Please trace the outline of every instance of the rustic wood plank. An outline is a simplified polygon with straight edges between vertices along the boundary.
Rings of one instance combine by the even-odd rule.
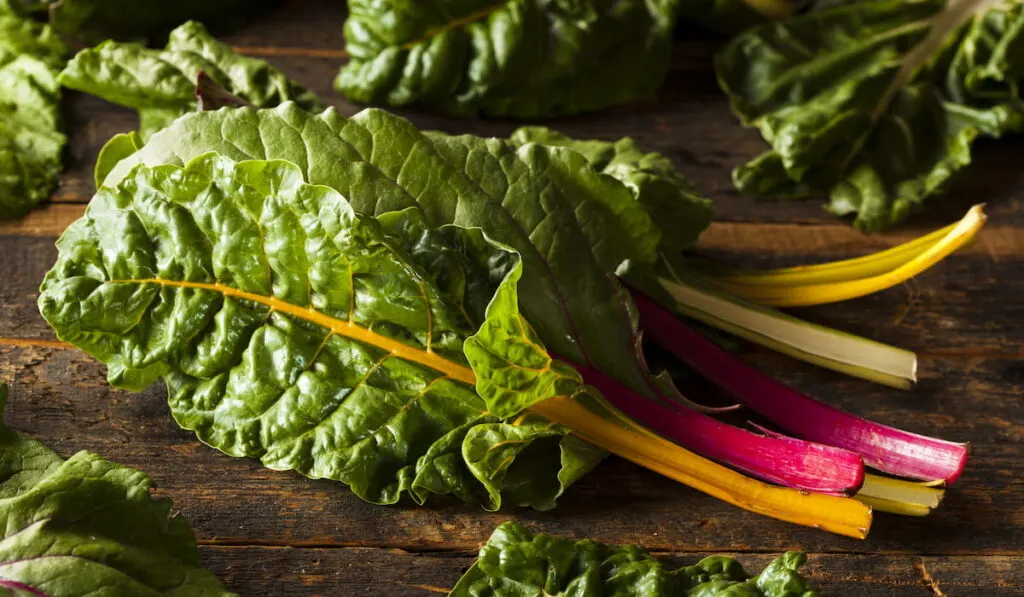
[[[363,597],[431,597],[444,594],[473,562],[473,556],[449,556],[365,548],[331,549],[238,547],[204,547],[201,552],[205,562],[227,582],[230,588],[244,595],[269,595],[314,597],[332,595]],[[993,597],[1019,595],[1019,587],[1024,584],[1024,569],[1020,558],[997,556],[951,558],[933,557],[812,554],[803,570],[823,595],[854,595],[861,597],[938,597],[944,594],[957,597]],[[772,554],[733,554],[750,571],[760,570],[773,558]],[[672,566],[691,565],[697,558],[690,554],[655,553]],[[922,579],[925,574],[931,579],[931,586]]]
[[[363,503],[339,483],[307,480],[294,474],[268,471],[252,460],[229,458],[199,444],[190,433],[180,430],[168,414],[162,386],[156,385],[137,395],[108,387],[102,366],[77,350],[0,345],[0,378],[15,381],[7,412],[12,425],[38,437],[65,455],[84,448],[151,473],[161,488],[214,545],[231,545],[396,547],[417,550],[472,550],[500,521],[515,517],[550,533],[600,536],[609,541],[642,544],[652,549],[683,552],[804,550],[824,552],[1024,555],[1018,532],[1024,522],[1024,493],[1018,473],[1024,404],[1018,397],[1024,370],[1020,360],[982,359],[936,359],[928,363],[920,392],[903,393],[765,356],[758,363],[791,384],[863,416],[919,432],[972,443],[972,457],[962,480],[951,490],[940,510],[926,519],[913,519],[879,514],[872,535],[865,541],[842,538],[749,514],[620,460],[611,459],[569,491],[558,510],[546,513],[512,509],[490,514],[474,506],[440,500],[427,507],[382,507]]]
[[[806,319],[916,351],[967,354],[1014,354],[1024,351],[1024,303],[1014,298],[1024,293],[1024,257],[1018,249],[1024,244],[1024,229],[994,227],[983,232],[980,240],[962,253],[953,256],[907,284],[854,301],[792,311]],[[736,264],[754,267],[816,262],[870,252],[910,238],[906,233],[887,237],[866,237],[845,226],[791,226],[787,225],[733,224],[714,224],[702,244],[705,254]],[[52,338],[52,332],[38,315],[35,304],[39,283],[57,258],[52,238],[24,238],[0,236],[0,253],[9,263],[4,281],[0,285],[0,337],[33,338]],[[68,218],[79,206],[52,206],[29,217],[23,232],[29,232],[33,226],[54,233],[51,218]]]

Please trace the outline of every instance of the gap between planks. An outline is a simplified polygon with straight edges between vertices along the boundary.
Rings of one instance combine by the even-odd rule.
[[[820,255],[822,260],[882,250],[913,239],[921,235],[923,231],[901,231],[878,235],[867,235],[840,221],[814,224],[773,223],[734,221],[717,221],[702,235],[698,248],[704,250],[738,252],[747,251],[799,255]],[[58,237],[68,225],[83,215],[87,205],[75,203],[52,203],[42,208],[32,211],[20,220],[0,221],[0,235],[38,237]],[[1017,259],[1024,254],[1024,229],[1011,226],[994,226],[990,224],[981,233],[976,242],[961,251],[962,253],[986,256],[994,260]]]

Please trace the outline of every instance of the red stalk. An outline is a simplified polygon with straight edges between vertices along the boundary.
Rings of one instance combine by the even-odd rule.
[[[641,315],[641,324],[648,337],[702,374],[707,379],[788,432],[814,442],[839,447],[859,454],[867,465],[893,475],[927,481],[940,480],[951,483],[957,480],[963,472],[968,450],[966,445],[915,434],[869,421],[820,402],[789,387],[747,365],[688,327],[671,313],[643,294],[633,290],[633,297]]]
[[[670,408],[638,394],[597,370],[573,363],[587,384],[596,388],[613,406],[657,433],[709,458],[719,461],[766,481],[797,489],[837,495],[853,495],[864,481],[864,464],[860,457],[849,451],[792,438],[764,436],[729,425],[678,403]]]

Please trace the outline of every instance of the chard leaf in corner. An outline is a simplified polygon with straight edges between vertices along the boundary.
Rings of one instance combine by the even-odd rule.
[[[595,140],[577,140],[543,127],[523,127],[512,133],[511,140],[515,144],[537,143],[542,145],[568,147],[585,156],[595,170],[620,180],[649,214],[653,221],[664,227],[661,240],[666,251],[675,252],[691,247],[711,222],[713,215],[712,202],[701,195],[691,183],[680,173],[671,159],[659,153],[645,152],[631,138],[623,138],[615,142]]]
[[[143,148],[117,165],[105,180],[107,185],[116,184],[137,164],[180,164],[211,151],[233,160],[282,159],[298,165],[306,182],[329,186],[347,198],[358,213],[373,215],[418,206],[430,227],[452,225],[481,228],[489,238],[517,251],[523,260],[520,300],[527,317],[550,350],[574,362],[592,365],[639,392],[650,393],[648,372],[639,358],[635,308],[614,273],[624,261],[652,262],[656,257],[663,234],[623,181],[596,171],[583,155],[571,149],[528,143],[522,146],[506,140],[421,133],[405,119],[373,108],[346,120],[331,108],[316,116],[287,103],[273,110],[236,109],[188,114],[152,138]]]
[[[111,597],[233,597],[212,573],[202,568],[195,539],[184,518],[172,513],[170,502],[151,498],[152,479],[143,472],[113,463],[89,452],[80,452],[65,461],[43,444],[0,424],[0,594],[57,597],[82,597],[100,594]],[[8,387],[0,382],[0,412],[5,406]]]
[[[856,215],[855,224],[864,230],[880,230],[898,222],[923,205],[927,198],[941,191],[951,176],[971,162],[970,148],[975,138],[1024,131],[1024,103],[1019,95],[1023,53],[1013,50],[1024,44],[1024,5],[993,0],[886,0],[858,1],[844,0],[830,3],[786,22],[758,26],[733,39],[715,59],[720,84],[730,97],[734,110],[746,124],[758,127],[773,149],[733,172],[739,190],[760,195],[790,197],[829,196],[828,210],[838,215]]]
[[[208,153],[184,166],[138,167],[116,185],[101,187],[83,218],[71,225],[58,243],[60,258],[41,286],[40,310],[61,339],[75,344],[107,364],[111,384],[138,390],[163,377],[174,418],[206,443],[230,455],[258,458],[269,468],[346,482],[359,497],[377,503],[394,503],[407,493],[421,504],[431,494],[451,494],[495,510],[504,502],[549,509],[567,485],[594,466],[601,455],[547,422],[514,418],[528,403],[488,403],[475,392],[475,376],[462,351],[465,339],[476,332],[496,287],[514,293],[521,265],[515,254],[485,241],[479,231],[430,230],[417,208],[375,219],[356,215],[342,195],[328,187],[305,184],[299,167],[284,161],[237,162]],[[458,235],[454,242],[437,240],[440,234]],[[483,276],[473,269],[490,264]]]
[[[351,2],[345,29],[346,48],[352,60],[342,68],[335,87],[355,101],[392,106],[425,105],[453,113],[530,118],[595,110],[653,94],[662,83],[669,65],[671,38],[677,0],[544,0],[441,0],[434,2],[388,0],[373,2]]]
[[[139,111],[141,137],[147,138],[182,114],[196,109],[196,81],[201,72],[232,93],[259,107],[273,107],[291,99],[308,110],[318,111],[323,108],[316,96],[280,71],[261,60],[236,54],[229,45],[216,41],[199,22],[187,22],[173,31],[164,50],[148,49],[139,44],[108,41],[80,52],[70,61],[59,77],[63,85]]]
[[[526,597],[569,595],[584,597],[817,597],[817,593],[797,570],[807,558],[802,553],[789,552],[773,561],[760,575],[751,577],[736,560],[722,556],[707,557],[696,564],[672,570],[638,547],[607,545],[586,539],[579,541],[533,533],[512,521],[498,526],[481,550],[478,559],[450,593],[448,597],[495,597],[511,595]]]
[[[61,131],[62,126],[60,112],[61,89],[57,81],[57,74],[67,48],[48,26],[14,16],[0,14],[0,219],[21,216],[49,196],[56,187],[62,167],[62,154],[67,138]]]

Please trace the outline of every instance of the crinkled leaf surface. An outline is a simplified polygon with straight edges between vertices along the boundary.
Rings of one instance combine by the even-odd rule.
[[[733,39],[716,58],[717,75],[743,122],[758,127],[773,149],[734,171],[734,180],[741,191],[762,195],[800,197],[827,194],[829,211],[839,215],[856,215],[855,224],[864,230],[878,230],[900,221],[940,190],[952,175],[971,162],[970,147],[975,138],[1024,130],[1024,105],[1018,93],[1024,61],[1024,4],[1007,2],[1005,9],[992,9],[1001,4],[990,0],[883,0],[859,1],[843,0],[785,22],[758,26]]]
[[[533,533],[511,521],[497,528],[481,551],[478,560],[453,589],[448,597],[540,597],[560,595],[586,597],[811,597],[818,595],[797,571],[807,558],[802,553],[789,552],[774,560],[759,576],[751,577],[736,560],[722,556],[707,557],[695,565],[670,570],[639,547],[632,546],[610,546],[590,540],[577,541]]]
[[[171,1],[147,0],[44,0],[49,7],[51,25],[62,34],[82,40],[90,44],[97,44],[108,39],[129,40],[160,40],[173,28],[188,20],[193,19],[212,26],[231,28],[238,26],[254,15],[280,4],[279,0],[177,0]]]
[[[280,71],[261,60],[239,55],[227,45],[214,39],[202,24],[192,21],[182,25],[171,33],[166,48],[162,50],[149,49],[137,43],[123,43],[107,41],[95,47],[81,51],[69,62],[60,76],[61,85],[98,96],[108,101],[136,109],[140,114],[140,134],[144,138],[161,129],[182,114],[196,109],[196,83],[199,73],[204,73],[231,93],[244,99],[256,107],[273,107],[291,99],[306,109],[317,111],[323,108],[317,97]]]
[[[535,143],[551,146],[568,147],[584,155],[596,170],[620,180],[631,192],[649,214],[652,220],[662,227],[662,245],[666,250],[675,252],[691,247],[703,231],[710,225],[713,215],[712,202],[701,195],[678,170],[670,158],[655,152],[645,152],[629,137],[613,142],[594,140],[577,140],[544,127],[522,127],[513,133],[510,139],[517,144]]]
[[[62,167],[62,151],[67,139],[62,132],[59,106],[61,91],[56,76],[66,50],[64,45],[48,26],[14,16],[0,14],[0,218],[20,216],[49,196],[57,184]]]
[[[503,501],[549,509],[565,487],[594,466],[602,454],[544,420],[516,417],[529,403],[506,404],[481,398],[474,389],[476,378],[463,353],[464,340],[476,331],[497,285],[514,294],[521,262],[515,255],[484,240],[480,231],[430,230],[416,208],[375,218],[357,216],[343,196],[331,188],[306,184],[297,165],[282,161],[235,162],[209,153],[185,166],[139,167],[117,185],[101,188],[82,219],[71,225],[59,242],[60,257],[41,288],[40,309],[59,336],[107,363],[110,383],[135,390],[163,377],[174,418],[207,443],[231,455],[258,458],[267,466],[345,482],[363,499],[391,504],[407,493],[421,503],[430,494],[450,494],[497,509]]]
[[[530,118],[546,115],[569,114],[598,109],[650,95],[660,86],[668,70],[672,30],[677,0],[444,0],[429,2],[417,0],[349,1],[349,17],[345,25],[346,48],[351,58],[335,82],[338,89],[355,101],[393,106],[420,104],[455,113]]]
[[[83,450],[65,461],[46,446],[0,424],[0,594],[14,596],[80,597],[98,595],[114,597],[231,597],[214,575],[202,568],[194,537],[183,517],[170,513],[170,502],[149,497],[153,483],[146,473],[110,462]],[[0,382],[0,411],[6,403],[7,386]]]
[[[519,298],[526,315],[550,350],[575,362],[590,364],[639,391],[649,392],[648,374],[638,355],[635,309],[613,272],[627,258],[646,263],[655,260],[663,235],[623,180],[596,171],[583,155],[573,149],[528,143],[522,146],[506,140],[420,133],[406,119],[372,108],[346,120],[331,109],[315,116],[289,103],[271,110],[227,109],[186,115],[152,138],[141,150],[119,163],[106,178],[106,185],[117,183],[136,164],[180,164],[211,151],[232,159],[284,159],[299,166],[307,182],[329,186],[347,198],[358,213],[378,214],[418,205],[432,228],[449,224],[481,228],[491,239],[515,249],[524,259]]]

